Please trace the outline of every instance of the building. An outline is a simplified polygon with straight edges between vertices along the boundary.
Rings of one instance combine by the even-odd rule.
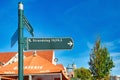
[[[24,70],[24,80],[68,80],[67,74],[65,69],[62,64],[56,64],[55,59],[54,51],[30,51],[28,52],[24,52],[24,68],[23,66]],[[18,53],[16,52],[3,52],[5,53],[0,53],[0,79],[5,79],[10,80],[12,79],[17,80],[18,78]]]
[[[117,76],[111,76],[111,80],[120,80],[120,75],[115,75]]]

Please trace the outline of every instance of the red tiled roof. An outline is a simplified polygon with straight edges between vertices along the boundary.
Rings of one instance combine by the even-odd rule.
[[[64,70],[65,70],[63,65],[61,64],[57,64],[55,65],[63,69]]]
[[[36,56],[34,55],[30,56],[26,58],[25,57],[24,64],[24,74],[33,74],[48,73],[61,72],[62,70],[62,68],[58,67],[51,63],[47,60],[37,55]],[[17,74],[18,72],[18,62],[14,62],[16,63],[10,64],[1,68],[0,69],[0,74]]]
[[[62,76],[63,74],[62,80],[71,80],[69,79],[68,79],[67,74],[63,65],[61,64],[56,64],[56,66],[60,67],[62,70]]]
[[[37,55],[41,56],[42,57],[51,62],[52,62],[53,55],[53,51],[51,50],[46,50],[42,51],[36,51]],[[28,51],[30,52],[26,52],[23,54],[27,57],[32,55],[34,51]]]
[[[14,56],[16,56],[14,55],[18,52],[0,52],[0,62],[6,63],[7,62]],[[42,57],[51,62],[52,62],[53,55],[53,51],[51,50],[47,50],[49,51],[36,51],[37,54]],[[28,52],[24,52],[24,55],[27,57],[32,55],[34,51],[30,51]]]
[[[53,51],[36,51],[36,55],[33,55],[34,51],[30,51],[28,52],[24,52],[24,54],[26,57],[24,60],[24,74],[35,74],[50,73],[62,73],[62,80],[68,80],[68,78],[67,78],[65,73],[63,72],[64,68],[62,64],[59,64],[55,65],[51,63],[52,61],[53,55]],[[18,62],[16,62],[11,64],[10,64],[0,68],[0,74],[17,74],[18,72]],[[10,57],[9,55],[10,58],[9,59],[13,57],[16,53],[16,51],[13,56],[12,54],[14,53],[10,54],[9,53]],[[5,56],[9,56],[5,53],[4,52],[5,60],[3,60],[4,61],[6,60],[7,62],[6,58],[8,58]],[[2,60],[1,54],[0,55],[0,59],[2,62],[1,58]]]
[[[16,56],[14,55],[18,52],[0,52],[0,62],[6,63],[8,61],[14,56]]]

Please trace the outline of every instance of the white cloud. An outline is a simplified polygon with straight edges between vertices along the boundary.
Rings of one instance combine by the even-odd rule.
[[[116,75],[120,74],[119,72],[115,73],[117,72],[115,71],[120,71],[120,52],[112,52],[110,53],[113,60],[115,66],[112,70],[112,74]]]
[[[112,69],[114,73],[114,69],[116,72],[116,70],[120,71],[120,67],[115,67]]]
[[[87,45],[89,49],[93,49],[93,45],[94,47],[93,43],[87,42]]]
[[[120,47],[117,45],[120,45],[120,40],[113,40],[115,41],[107,42],[101,42],[102,46],[101,44],[102,47],[107,47],[109,51],[112,51],[118,49]],[[94,43],[87,42],[87,45],[89,49],[92,49],[94,47]]]
[[[106,47],[111,51],[116,49],[120,47],[118,45],[120,44],[120,40],[113,40],[115,41],[107,42],[103,42],[103,44],[102,45]]]
[[[120,56],[120,52],[110,52],[111,57],[115,57]]]
[[[106,46],[113,47],[114,46],[114,42],[106,42],[102,44]]]
[[[116,47],[114,41],[110,42],[105,42],[101,45],[104,47],[105,47],[109,48],[107,49],[111,51],[115,49]]]
[[[76,10],[80,5],[80,4],[81,3],[77,4],[74,6],[73,6],[64,12],[64,16],[65,15]]]
[[[113,40],[115,41],[107,42],[101,42],[101,46],[103,47],[107,47],[111,52],[111,50],[115,50],[118,46],[116,45],[120,44],[120,40]],[[87,42],[87,45],[89,49],[92,49],[94,47],[94,43]]]
[[[120,63],[120,59],[118,60],[116,60],[114,61],[115,65],[119,65]]]

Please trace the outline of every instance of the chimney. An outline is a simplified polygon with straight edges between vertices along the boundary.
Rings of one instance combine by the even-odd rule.
[[[33,53],[33,56],[36,57],[37,55],[36,49]]]

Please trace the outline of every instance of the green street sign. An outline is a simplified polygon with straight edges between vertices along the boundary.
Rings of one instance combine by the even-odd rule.
[[[34,32],[32,31],[34,31],[31,25],[25,16],[23,14],[23,21],[29,33],[33,36],[34,36]]]
[[[73,47],[73,40],[70,38],[27,38],[23,39],[25,40],[25,45],[24,50],[47,50],[60,49],[72,49]]]
[[[17,42],[18,38],[18,28],[11,38],[11,47],[13,47],[16,42]]]

